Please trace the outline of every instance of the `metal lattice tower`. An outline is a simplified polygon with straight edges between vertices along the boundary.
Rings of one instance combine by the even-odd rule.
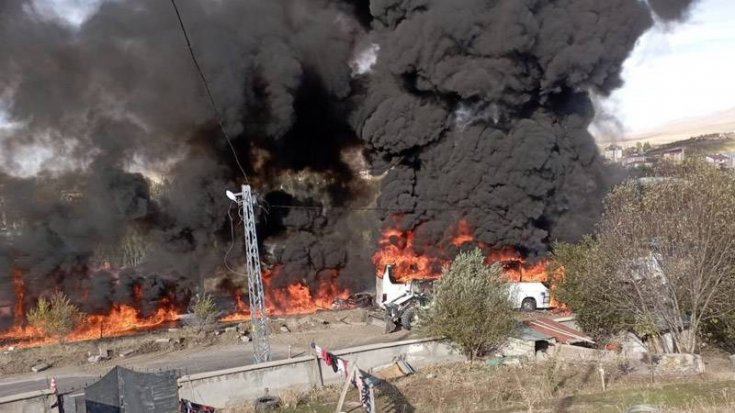
[[[254,212],[253,207],[255,200],[249,185],[243,185],[240,200],[242,205],[245,236],[246,262],[252,330],[255,360],[259,363],[269,361],[271,357],[271,351],[269,341],[269,326],[265,303],[265,297],[263,287]]]

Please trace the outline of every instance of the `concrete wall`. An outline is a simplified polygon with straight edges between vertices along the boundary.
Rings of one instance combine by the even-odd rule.
[[[181,377],[178,381],[180,397],[199,403],[209,404],[221,408],[255,399],[263,395],[267,387],[270,395],[277,395],[288,389],[303,391],[320,386],[340,383],[343,379],[341,375],[335,373],[320,360],[313,356],[304,356],[291,359]],[[385,343],[356,347],[332,352],[336,355],[350,362],[357,362],[361,369],[368,371],[372,368],[388,364],[399,358],[403,358],[413,367],[463,360],[463,357],[452,350],[448,343],[435,339],[417,339],[390,343]]]
[[[592,349],[579,346],[563,344],[556,344],[554,347],[554,356],[558,357],[559,359],[571,362],[578,362],[582,363],[593,362],[614,362],[622,360],[625,358],[624,356],[612,351]]]
[[[56,402],[56,397],[51,390],[41,390],[4,397],[0,397],[0,413],[58,413],[57,408],[50,407]]]

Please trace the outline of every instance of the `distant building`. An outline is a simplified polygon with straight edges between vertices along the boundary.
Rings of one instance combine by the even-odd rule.
[[[719,167],[724,168],[733,168],[733,158],[725,154],[712,154],[705,157],[706,162]]]
[[[612,162],[620,162],[623,158],[623,148],[617,145],[612,144],[604,149],[603,154],[604,158]]]
[[[685,158],[685,149],[681,147],[667,149],[659,153],[662,159],[674,162],[682,162]]]
[[[628,156],[622,159],[622,165],[627,168],[639,168],[647,166],[651,166],[654,164],[650,158],[643,155],[631,155],[633,156]]]

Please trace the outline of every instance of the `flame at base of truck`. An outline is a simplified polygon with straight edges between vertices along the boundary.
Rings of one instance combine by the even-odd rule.
[[[490,265],[497,262],[502,266],[505,277],[511,282],[551,282],[547,267],[549,262],[545,259],[527,260],[515,249],[511,247],[498,248],[489,246],[475,239],[471,227],[466,220],[459,220],[454,228],[448,229],[445,240],[435,245],[419,245],[416,240],[415,231],[408,230],[402,231],[397,226],[385,228],[379,240],[379,249],[372,257],[378,277],[382,278],[386,265],[391,265],[394,279],[399,282],[420,279],[439,279],[445,267],[449,265],[458,252],[476,247],[484,252],[486,264]],[[398,222],[401,217],[394,217]]]

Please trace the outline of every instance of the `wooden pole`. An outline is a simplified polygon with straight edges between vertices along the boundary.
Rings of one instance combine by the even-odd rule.
[[[349,386],[356,373],[357,369],[357,363],[356,361],[352,363],[351,362],[352,366],[348,374],[345,382],[343,386],[335,413],[341,413]]]
[[[370,410],[370,413],[376,413],[376,409],[374,393],[374,386],[371,384],[369,387]]]
[[[598,370],[600,375],[602,391],[606,391],[605,371],[603,367],[601,366],[599,366]]]
[[[319,385],[320,387],[324,387],[324,380],[323,373],[320,360],[318,356],[314,355],[314,362],[316,363],[316,367],[319,381]]]

